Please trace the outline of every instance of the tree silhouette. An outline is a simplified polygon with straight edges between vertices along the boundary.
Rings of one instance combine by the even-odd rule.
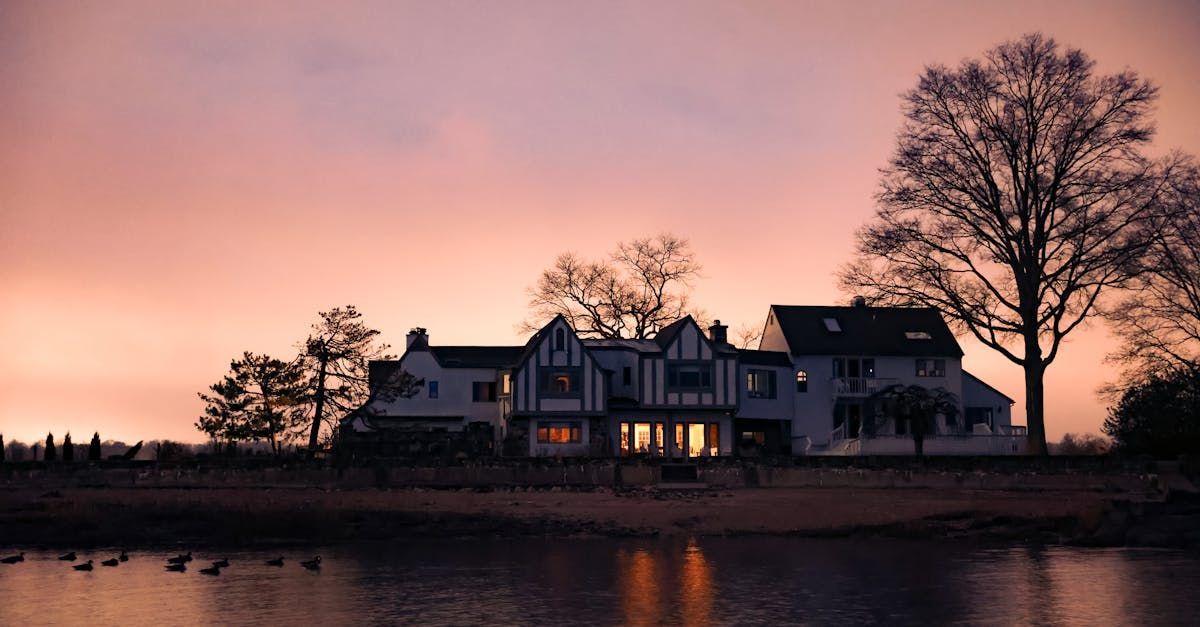
[[[74,460],[74,447],[71,440],[69,431],[65,436],[62,445],[62,460],[67,463],[72,463]]]
[[[1154,233],[1149,248],[1137,262],[1143,270],[1120,302],[1106,313],[1120,342],[1122,347],[1109,358],[1127,366],[1123,379],[1112,386],[1116,392],[1147,382],[1151,376],[1180,370],[1200,375],[1200,173],[1194,164],[1187,164],[1176,181],[1171,181],[1164,203],[1168,207],[1167,218],[1161,229]]]
[[[1152,375],[1146,381],[1125,390],[1116,405],[1109,410],[1109,415],[1102,430],[1114,440],[1116,448],[1123,453],[1152,455],[1161,458],[1200,454],[1200,373],[1184,370],[1176,370],[1163,375]]]
[[[362,406],[371,395],[369,383],[369,361],[395,359],[386,353],[390,346],[376,341],[380,331],[367,327],[361,320],[362,316],[353,305],[318,313],[320,320],[312,326],[312,331],[301,345],[300,366],[304,372],[308,387],[307,398],[311,412],[308,437],[308,453],[310,457],[318,450],[322,428],[331,434],[335,433],[336,420]]]
[[[1151,109],[1157,90],[1130,70],[1113,75],[1095,75],[1093,60],[1077,49],[1061,50],[1054,40],[1035,33],[988,51],[982,60],[965,60],[959,67],[927,66],[916,87],[904,95],[904,118],[896,151],[883,173],[876,217],[859,232],[858,259],[841,271],[842,288],[880,304],[936,307],[962,330],[1024,369],[1030,450],[1046,454],[1043,374],[1057,356],[1064,338],[1095,313],[1097,299],[1112,287],[1125,284],[1136,271],[1134,262],[1147,247],[1148,237],[1160,224],[1163,186],[1179,168],[1179,157],[1153,162],[1140,152],[1153,135]]]
[[[221,381],[209,387],[212,394],[199,393],[200,398],[206,402],[205,413],[195,425],[213,438],[227,442],[267,440],[276,456],[280,453],[290,429],[304,419],[303,408],[306,390],[303,371],[298,362],[287,363],[269,356],[245,352],[242,359],[232,361],[229,374]]]
[[[0,434],[0,463],[6,461],[6,456],[4,443],[2,434]]]
[[[45,444],[44,461],[49,462],[56,461],[57,457],[57,453],[52,432],[47,437]]]
[[[931,390],[918,385],[906,385],[896,384],[883,389],[873,395],[870,400],[879,409],[870,420],[874,425],[881,419],[891,419],[895,424],[902,420],[907,421],[908,430],[913,440],[916,457],[923,457],[923,442],[927,435],[936,433],[936,416],[942,415],[951,421],[956,419],[958,411],[958,400],[955,395],[941,388]]]
[[[690,313],[697,319],[705,317],[689,303],[689,290],[701,269],[687,240],[668,234],[662,234],[654,238],[645,238],[619,243],[616,250],[603,261],[586,261],[569,252],[558,256],[553,267],[544,271],[534,287],[529,290],[531,318],[522,324],[523,330],[536,330],[556,315],[562,314],[580,336],[602,338],[652,338],[660,328]]]
[[[88,452],[88,460],[92,462],[100,461],[102,456],[101,442],[97,432],[95,432],[90,442]]]

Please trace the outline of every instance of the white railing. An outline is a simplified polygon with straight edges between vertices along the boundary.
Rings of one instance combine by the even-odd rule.
[[[864,397],[872,395],[897,383],[899,379],[889,378],[840,377],[831,379],[835,396],[850,397]]]
[[[845,439],[845,426],[844,424],[835,428],[831,433],[830,442],[836,442]]]

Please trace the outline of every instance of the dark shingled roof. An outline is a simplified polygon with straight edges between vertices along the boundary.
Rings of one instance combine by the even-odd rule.
[[[675,337],[688,322],[693,319],[690,314],[663,327],[658,331],[653,339],[664,350],[671,344]]]
[[[787,352],[754,350],[748,349],[737,349],[740,363],[748,365],[773,366],[780,367],[791,367],[792,363],[791,359]]]
[[[525,347],[521,346],[432,346],[428,349],[443,368],[502,368],[512,366],[518,362]]]
[[[782,330],[790,351],[793,355],[852,355],[961,357],[963,353],[953,334],[937,310],[930,308],[903,308],[856,306],[843,307],[831,306],[796,306],[772,305],[771,309]],[[829,331],[824,322],[826,318],[836,319],[841,332]],[[926,332],[931,339],[908,339],[905,332]]]

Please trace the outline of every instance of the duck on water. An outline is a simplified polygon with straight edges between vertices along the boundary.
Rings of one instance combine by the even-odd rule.
[[[72,566],[74,570],[81,571],[93,571],[93,560],[89,559],[86,563]]]
[[[25,561],[24,552],[19,553],[21,554],[6,557],[2,559],[0,559],[0,563],[7,564],[13,564]]]

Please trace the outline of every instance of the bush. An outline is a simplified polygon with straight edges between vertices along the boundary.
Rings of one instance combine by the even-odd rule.
[[[1181,455],[1200,454],[1200,371],[1184,372],[1180,371],[1152,377],[1144,383],[1126,390],[1115,407],[1111,408],[1102,430],[1115,441],[1117,449],[1123,453],[1135,455],[1149,455],[1160,458],[1173,458]]]
[[[1113,443],[1108,439],[1092,433],[1077,434],[1071,433],[1066,433],[1058,444],[1053,446],[1053,453],[1059,455],[1103,455],[1109,453]]]

